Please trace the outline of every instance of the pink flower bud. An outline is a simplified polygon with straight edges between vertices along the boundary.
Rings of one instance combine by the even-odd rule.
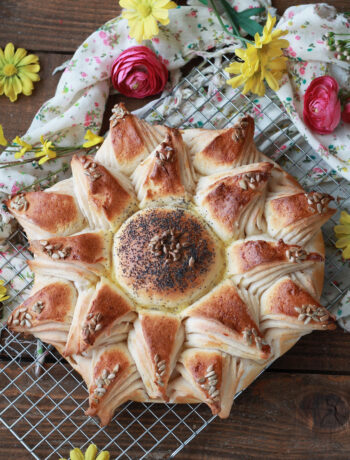
[[[115,89],[125,96],[136,98],[142,98],[156,94],[161,92],[164,88],[168,78],[168,71],[164,64],[160,61],[154,52],[145,46],[135,46],[129,48],[120,54],[115,60],[112,65],[112,74],[111,72],[112,83]]]
[[[327,134],[332,133],[339,123],[341,114],[341,108],[340,101],[338,97],[338,83],[332,76],[323,76],[314,79],[310,84],[306,91],[304,98],[304,102],[303,117],[306,124],[310,129],[320,134]]]

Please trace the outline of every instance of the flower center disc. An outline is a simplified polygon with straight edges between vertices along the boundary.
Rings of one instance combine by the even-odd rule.
[[[10,77],[16,74],[17,74],[17,68],[12,64],[6,64],[3,69],[4,75],[8,77]]]
[[[115,273],[117,280],[126,291],[143,307],[153,307],[157,309],[180,310],[188,305],[212,288],[223,267],[223,258],[217,240],[201,219],[190,212],[181,209],[161,208],[153,208],[140,211],[127,220],[115,235],[114,248],[114,259]]]
[[[152,10],[150,6],[144,5],[139,5],[138,8],[141,16],[144,18],[148,17],[151,14]]]

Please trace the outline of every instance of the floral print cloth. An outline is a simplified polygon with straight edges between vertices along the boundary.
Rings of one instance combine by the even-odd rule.
[[[289,58],[288,65],[288,71],[277,94],[300,132],[317,153],[329,164],[330,168],[336,171],[350,181],[350,124],[341,122],[332,134],[322,135],[310,131],[303,121],[303,97],[307,88],[314,77],[325,75],[332,75],[338,82],[340,88],[350,90],[350,62],[337,60],[335,51],[329,51],[326,47],[327,41],[326,32],[350,33],[350,19],[343,14],[337,14],[335,8],[325,4],[295,6],[288,9],[278,23],[277,27],[290,32],[284,38],[288,39],[290,46],[286,51]]]
[[[22,139],[32,144],[39,142],[41,134],[61,146],[77,146],[82,144],[86,130],[90,129],[96,133],[100,130],[106,101],[110,91],[110,72],[113,61],[123,50],[138,44],[129,37],[126,19],[118,17],[108,22],[87,38],[67,64],[57,87],[55,96],[44,104],[35,116],[29,129]],[[336,60],[334,54],[325,48],[325,33],[329,31],[346,32],[350,26],[344,15],[337,15],[334,9],[324,4],[288,8],[277,26],[290,31],[286,37],[291,43],[287,51],[289,56],[289,72],[284,79],[278,95],[299,130],[313,147],[329,164],[331,169],[349,178],[350,166],[350,138],[349,127],[340,125],[334,134],[327,136],[315,135],[307,129],[302,120],[302,102],[304,90],[315,76],[331,73],[337,78],[341,87],[349,86],[349,65]],[[197,0],[190,0],[187,5],[170,11],[170,23],[167,27],[160,26],[160,35],[148,43],[172,73],[172,82],[179,78],[179,70],[191,59],[197,55],[205,55],[216,47],[215,55],[222,53],[221,49],[232,50],[241,44],[223,32],[214,13]],[[70,158],[65,157],[49,161],[43,165],[28,164],[0,170],[0,194],[14,194],[24,187],[32,184],[40,178],[44,179],[41,185],[48,186],[70,175],[69,166]],[[19,291],[24,297],[28,295],[26,287],[33,276],[26,267],[23,256],[18,252],[18,247],[10,244],[0,254],[2,258],[1,276],[7,283],[12,300],[18,303],[19,298],[14,297]],[[265,6],[274,14],[269,0],[230,0],[238,11],[251,7]],[[0,209],[0,238],[11,232],[11,217],[4,209]],[[13,160],[13,153],[9,147],[1,156],[0,162]],[[178,93],[178,100],[187,95]],[[225,80],[222,76],[220,84],[225,85]],[[255,108],[260,106],[257,98]],[[350,300],[347,304],[350,315]],[[323,178],[317,175],[317,181]]]

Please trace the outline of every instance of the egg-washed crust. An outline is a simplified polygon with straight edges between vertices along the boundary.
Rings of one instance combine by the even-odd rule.
[[[290,245],[286,244],[281,240],[274,242],[262,240],[250,240],[248,241],[234,243],[229,250],[229,255],[234,261],[236,273],[244,273],[254,269],[256,267],[266,264],[277,264],[293,262],[292,258],[294,254],[303,249],[297,245]],[[302,261],[323,262],[325,258],[320,254],[313,252],[304,254]],[[294,263],[298,262],[294,259]]]
[[[61,280],[47,285],[35,293],[15,309],[9,319],[8,324],[13,330],[18,331],[22,328],[20,325],[16,327],[13,323],[13,321],[16,317],[17,312],[22,309],[26,309],[32,317],[30,320],[34,326],[39,323],[48,322],[63,322],[68,321],[76,303],[77,295],[73,283]],[[35,308],[35,306],[38,302],[42,304],[42,308]]]
[[[60,182],[46,191],[21,193],[7,201],[8,208],[18,219],[27,233],[34,259],[27,263],[36,275],[32,296],[9,316],[8,325],[14,332],[31,333],[41,340],[54,346],[83,377],[89,390],[88,415],[99,417],[103,426],[110,421],[116,408],[128,400],[179,403],[203,402],[219,417],[228,417],[235,395],[249,384],[271,362],[295,344],[300,337],[314,330],[335,329],[334,319],[319,302],[324,266],[324,251],[320,226],[336,212],[329,205],[333,197],[315,192],[305,193],[297,182],[270,159],[259,152],[254,143],[254,119],[246,115],[231,128],[220,130],[180,130],[150,124],[129,113],[122,104],[113,108],[110,123],[110,131],[94,158],[84,155],[72,159],[73,177]]]
[[[29,192],[21,194],[27,205],[17,208],[16,203],[18,199],[18,194],[5,202],[12,213],[18,218],[22,220],[24,226],[27,221],[36,227],[51,234],[64,235],[76,232],[81,230],[84,224],[84,218],[73,196],[68,194],[41,191]]]
[[[306,320],[314,329],[335,329],[334,317],[315,299],[304,289],[290,279],[285,278],[274,285],[266,294],[266,299],[264,303],[263,315],[269,315],[286,316],[299,321],[304,325]],[[316,311],[320,313],[316,315],[311,314]]]
[[[53,254],[67,250],[64,257],[53,258],[56,262],[62,261],[71,262],[78,262],[86,264],[106,263],[105,250],[105,243],[104,232],[87,233],[89,232],[67,237],[55,237],[45,240],[49,245],[44,246],[41,241],[32,241],[31,243],[30,250],[36,255],[47,258],[52,258],[48,253],[47,246],[53,246]]]
[[[85,156],[73,156],[72,163],[73,174],[75,169],[85,178],[86,184],[87,195],[89,202],[95,207],[95,212],[104,214],[109,222],[113,223],[114,220],[121,216],[125,217],[128,210],[135,209],[136,202],[134,198],[104,166],[94,161],[91,157]]]

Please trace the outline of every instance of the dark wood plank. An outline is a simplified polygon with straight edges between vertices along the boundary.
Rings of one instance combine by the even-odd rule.
[[[281,459],[282,452],[289,459],[348,459],[350,450],[349,409],[350,376],[334,375],[279,373],[268,371],[237,399],[228,420],[217,419],[180,454],[179,459],[272,459]],[[5,371],[9,379],[18,379],[8,389],[0,393],[0,412],[7,407],[4,417],[8,424],[16,423],[16,431],[21,437],[36,423],[41,436],[45,436],[53,430],[49,441],[54,448],[62,441],[61,435],[71,434],[75,431],[74,424],[78,426],[85,422],[84,407],[76,408],[85,401],[86,393],[72,375],[66,377],[66,371],[62,366],[56,367],[36,385],[27,390],[32,383],[32,370],[28,369],[24,375],[18,378],[18,366],[14,363]],[[131,442],[121,429],[132,421],[126,411],[120,411],[118,418],[119,425],[113,423],[105,429],[110,436],[120,435],[118,443],[123,447]],[[97,434],[98,428],[91,420],[84,425],[84,433],[101,446],[107,442],[106,432]],[[170,435],[155,453],[146,457],[150,459],[168,458],[171,449],[177,448],[175,440]],[[140,436],[140,444],[147,449],[154,445],[154,440],[147,435],[139,423],[127,428],[133,437]],[[130,409],[144,427],[149,427],[156,419],[149,413],[142,415],[143,406],[136,404]],[[21,451],[7,431],[3,431],[1,440],[3,459],[15,445],[19,456]],[[45,421],[42,415],[48,414],[55,404],[60,404],[62,409],[71,413],[71,417],[65,421],[61,411],[54,409]],[[25,415],[25,420],[17,421],[29,406],[22,391],[37,405],[32,411]],[[167,432],[159,422],[152,429],[152,434],[158,439]],[[181,439],[186,439],[191,432],[183,425],[173,432]],[[49,445],[44,441],[36,453],[43,459],[49,454]],[[190,417],[187,422],[192,429],[198,429],[201,424],[199,417]],[[35,432],[25,440],[32,448],[41,437]],[[174,417],[170,414],[163,418],[163,423],[170,429],[174,428]],[[73,435],[72,441],[80,446],[85,442],[83,433]],[[128,454],[133,458],[140,458],[139,449],[136,445]],[[151,409],[157,417],[164,413],[160,404]],[[210,413],[204,405],[197,411],[207,419]],[[187,406],[178,406],[179,415],[185,417],[188,412]],[[116,443],[110,449],[113,458],[120,453]],[[51,375],[62,382],[60,387],[55,387]],[[16,398],[16,410],[8,407],[8,400],[12,402]],[[41,398],[46,391],[50,397]],[[9,382],[6,377],[6,383],[2,382],[1,387]]]
[[[106,0],[102,2],[98,0],[76,0],[72,1],[62,0],[9,0],[1,3],[0,47],[11,40],[17,46],[21,46],[27,49],[71,53],[96,29],[109,20],[120,14],[119,2],[115,0]]]
[[[216,420],[201,434],[192,441],[178,456],[178,460],[194,460],[225,459],[236,460],[275,459],[302,460],[349,459],[350,446],[349,429],[349,401],[350,379],[347,375],[334,377],[320,375],[276,374],[267,371],[257,382],[238,398],[228,420]]]

